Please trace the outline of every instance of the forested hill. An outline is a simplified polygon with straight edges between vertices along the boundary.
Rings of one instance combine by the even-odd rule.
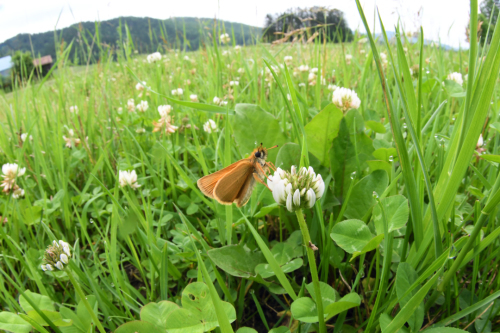
[[[55,60],[56,56],[56,44],[59,49],[61,40],[67,45],[72,41],[74,41],[70,57],[73,61],[88,51],[78,53],[75,59],[75,53],[79,50],[89,50],[96,35],[95,42],[103,46],[117,46],[120,40],[126,40],[127,36],[125,24],[128,28],[135,47],[141,53],[149,53],[165,47],[172,48],[185,48],[190,51],[198,49],[203,38],[207,38],[208,33],[212,33],[214,24],[224,28],[232,37],[233,30],[236,43],[241,45],[254,43],[256,38],[260,38],[261,28],[232,22],[210,19],[186,17],[181,17],[162,20],[150,18],[128,17],[122,17],[97,23],[93,22],[84,22],[65,28],[31,35],[31,42],[29,34],[20,34],[0,44],[0,56],[10,55],[19,50],[32,52],[32,46],[35,56],[51,55]],[[99,47],[95,44],[92,48],[95,56],[99,51]],[[94,34],[98,25],[98,35]]]

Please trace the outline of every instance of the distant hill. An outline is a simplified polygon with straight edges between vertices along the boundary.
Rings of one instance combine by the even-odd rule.
[[[128,17],[122,17],[99,22],[82,22],[63,29],[41,33],[31,35],[31,43],[29,34],[20,34],[0,44],[0,57],[13,54],[17,50],[32,52],[32,45],[35,56],[51,55],[55,60],[57,56],[56,47],[60,47],[61,40],[67,45],[73,40],[73,47],[69,58],[76,63],[85,63],[95,35],[97,25],[99,34],[95,39],[95,44],[92,48],[93,57],[92,61],[98,60],[99,48],[97,44],[115,47],[119,44],[121,40],[126,40],[127,36],[126,26],[127,26],[136,49],[141,53],[149,53],[165,47],[192,50],[197,50],[205,38],[209,38],[207,33],[212,33],[214,24],[218,25],[220,29],[225,26],[225,31],[231,35],[234,30],[235,43],[242,45],[254,44],[256,38],[260,38],[261,28],[232,22],[201,18],[184,17],[162,20],[150,18]]]

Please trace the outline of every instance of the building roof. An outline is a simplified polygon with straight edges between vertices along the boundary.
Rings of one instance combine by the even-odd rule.
[[[2,71],[7,70],[11,68],[12,68],[13,65],[11,59],[12,61],[12,57],[10,56],[6,56],[1,58],[0,59],[0,72],[4,72]]]
[[[51,64],[53,61],[51,56],[49,55],[47,55],[40,58],[36,59],[33,60],[33,64],[36,68],[36,66]]]

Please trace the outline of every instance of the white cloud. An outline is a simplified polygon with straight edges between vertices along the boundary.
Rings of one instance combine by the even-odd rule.
[[[105,20],[122,16],[151,17],[161,19],[183,16],[216,18],[258,26],[263,26],[265,14],[281,12],[292,7],[305,7],[304,0],[282,0],[274,1],[264,0],[244,1],[222,0],[172,1],[142,0],[140,1],[116,0],[103,1],[97,0],[75,1],[53,0],[36,1],[32,0],[15,1],[9,0],[0,0],[0,42],[21,33],[35,33],[53,30],[55,26],[62,28],[81,21]],[[386,30],[393,31],[399,14],[407,30],[414,31],[422,24],[426,38],[436,40],[440,38],[443,43],[455,46],[467,46],[465,40],[465,26],[468,22],[469,12],[469,4],[467,0],[416,0],[412,1],[402,0],[361,0],[366,15],[371,27],[373,26],[374,11],[375,5],[379,8]],[[364,31],[354,0],[340,1],[317,0],[307,4],[340,9],[345,13],[349,26],[353,29]],[[421,8],[420,15],[415,15]],[[377,22],[376,31],[380,30]]]

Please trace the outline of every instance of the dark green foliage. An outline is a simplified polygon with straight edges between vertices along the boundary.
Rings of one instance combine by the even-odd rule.
[[[31,56],[30,52],[25,52],[17,51],[12,57],[13,68],[12,69],[12,76],[20,78],[24,80],[28,78],[33,70],[34,66],[33,65],[33,60]]]
[[[205,42],[203,38],[210,38],[206,33],[213,33],[214,22],[220,29],[224,28],[232,36],[231,29],[234,29],[234,43],[242,45],[252,44],[255,39],[260,36],[260,28],[248,26],[243,24],[224,21],[216,21],[212,19],[184,18],[175,18],[164,20],[150,18],[122,17],[97,23],[93,22],[84,22],[72,25],[67,28],[31,35],[31,41],[29,34],[20,34],[0,44],[0,56],[9,55],[18,50],[31,52],[31,42],[36,56],[52,55],[54,61],[60,53],[60,47],[55,47],[62,42],[68,44],[72,41],[75,41],[69,57],[77,64],[87,63],[88,57],[88,50],[92,49],[91,62],[96,62],[99,57],[99,52],[106,47],[118,48],[121,36],[125,39],[127,35],[125,25],[127,25],[135,47],[140,53],[149,53],[166,48],[174,48],[190,50],[196,50]],[[98,37],[95,33],[98,26]]]
[[[265,26],[263,30],[263,38],[269,42],[284,38],[287,39],[283,41],[291,41],[296,38],[305,38],[306,40],[316,32],[323,32],[325,28],[327,32],[327,40],[335,42],[344,41],[349,41],[353,39],[353,34],[349,27],[342,11],[335,9],[328,10],[320,7],[313,7],[304,9],[299,8],[293,9],[288,9],[286,12],[274,15],[268,14],[265,20]],[[284,35],[293,31],[298,31],[293,35],[294,38],[286,38]],[[306,31],[306,35],[302,34]]]

